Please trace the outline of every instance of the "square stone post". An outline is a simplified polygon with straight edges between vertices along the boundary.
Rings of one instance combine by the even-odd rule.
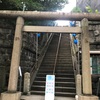
[[[79,96],[79,100],[98,100],[98,97],[94,96],[92,96],[92,83],[91,78],[90,63],[90,55],[89,51],[90,53],[89,40],[89,33],[88,24],[88,20],[85,18],[84,18],[81,23],[82,27],[81,41],[82,49],[82,79],[83,91],[83,95],[81,95]]]
[[[81,80],[81,76],[82,75],[78,74],[76,76],[76,93],[78,96],[82,94],[82,87],[81,84],[82,86]]]
[[[23,90],[24,94],[30,95],[30,73],[28,72],[27,71],[24,75],[24,83],[23,87],[24,85]]]
[[[18,71],[20,60],[21,49],[22,41],[22,30],[24,23],[24,19],[22,17],[18,17],[17,19],[15,32],[14,41],[13,47],[12,58],[11,62],[10,73],[9,80],[8,89],[7,93],[2,93],[1,96],[1,100],[19,100],[21,95],[21,92],[17,92],[17,88],[18,76]]]

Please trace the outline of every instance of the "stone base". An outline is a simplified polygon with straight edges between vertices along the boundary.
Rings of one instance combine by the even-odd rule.
[[[1,100],[20,100],[21,96],[21,92],[11,93],[10,93],[4,92],[6,93],[1,93]]]
[[[96,96],[92,96],[94,95],[88,96],[80,95],[78,100],[98,100],[100,99]]]

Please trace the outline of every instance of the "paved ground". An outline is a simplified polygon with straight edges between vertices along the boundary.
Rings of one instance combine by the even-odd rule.
[[[21,100],[44,100],[44,96],[31,95],[29,96],[23,96],[22,95]],[[56,97],[55,100],[76,100],[73,98],[68,98]]]
[[[22,95],[21,100],[44,100],[44,96],[31,95],[29,96],[23,96]],[[68,98],[56,97],[55,100],[76,100],[73,98]],[[0,100],[1,100],[1,94],[0,96]]]
[[[42,96],[32,95],[30,96],[23,96],[22,95],[21,100],[44,100],[44,97]],[[73,98],[68,98],[56,97],[55,100],[76,100]],[[0,96],[0,100],[1,100],[1,94]],[[99,100],[100,100],[100,99],[99,98]]]

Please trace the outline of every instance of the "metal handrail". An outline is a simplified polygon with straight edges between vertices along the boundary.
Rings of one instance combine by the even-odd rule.
[[[49,41],[53,34],[51,33],[48,39],[40,53],[40,54],[38,58],[39,60],[39,57],[44,53],[42,52],[46,49],[45,48],[47,45]],[[30,72],[31,73],[32,73],[36,65],[36,63],[35,63]]]
[[[79,49],[77,44],[76,46],[73,42],[74,38],[70,35],[70,41],[71,51],[73,64],[73,68],[75,75],[78,74],[80,74],[79,59]],[[76,57],[76,52],[78,52],[78,54]],[[78,59],[77,57],[78,56]]]
[[[32,82],[34,81],[33,75],[34,77],[36,76],[32,74],[36,74],[35,73],[38,69],[40,65],[45,54],[47,50],[48,46],[50,43],[52,39],[53,35],[53,33],[51,33],[48,39],[40,53],[39,57],[38,58],[38,67],[37,64],[37,60],[35,63],[30,72],[31,80],[31,84],[32,86]]]
[[[54,76],[55,72],[57,61],[59,49],[61,40],[61,32],[60,34],[58,44],[57,49],[56,56],[54,64],[53,74]]]

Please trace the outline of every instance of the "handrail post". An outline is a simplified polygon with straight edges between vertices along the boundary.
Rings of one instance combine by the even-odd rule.
[[[38,66],[38,33],[36,33],[36,69]]]
[[[27,71],[24,75],[24,85],[23,90],[24,94],[30,95],[30,73],[28,72]]]
[[[76,81],[76,92],[78,96],[82,94],[82,78],[80,74],[80,69],[79,56],[79,42],[78,40],[77,49],[78,49],[77,52],[77,59],[78,57],[77,62],[77,68],[78,66],[77,70]]]
[[[77,55],[78,59],[77,64],[78,62],[78,73],[76,74],[80,74],[80,59],[79,48],[79,39],[78,41],[78,45],[77,43],[78,50],[78,54]]]
[[[73,38],[70,34],[70,40],[71,52],[72,56],[73,66],[74,73],[76,85],[76,99],[78,95],[79,96],[82,92],[81,80],[80,69],[79,64],[78,66],[79,62],[79,61],[77,61],[76,52],[76,47],[80,46],[79,45],[79,43],[78,41],[78,45],[74,45],[73,40]],[[79,53],[78,55],[78,60],[79,60]],[[79,49],[78,47],[78,49],[77,52]]]

